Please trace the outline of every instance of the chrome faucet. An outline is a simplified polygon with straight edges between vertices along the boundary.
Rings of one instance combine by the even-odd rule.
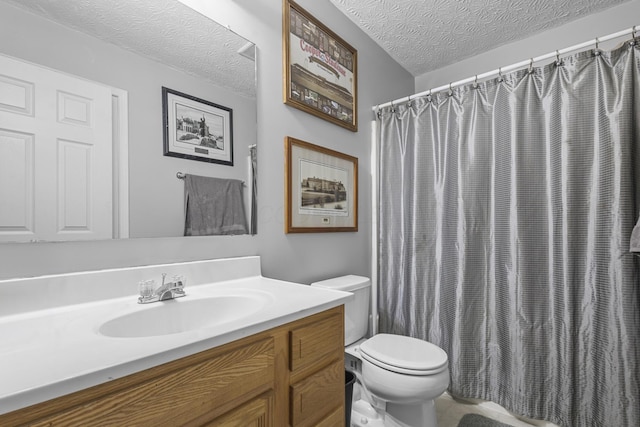
[[[140,295],[138,299],[138,303],[143,304],[173,299],[185,296],[186,294],[184,290],[185,280],[183,276],[177,275],[173,277],[173,281],[169,282],[165,282],[166,277],[166,273],[162,273],[162,285],[155,290],[155,280],[146,280],[139,283]]]

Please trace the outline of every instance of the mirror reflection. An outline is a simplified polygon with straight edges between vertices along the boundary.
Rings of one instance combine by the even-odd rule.
[[[33,118],[36,131],[23,131],[0,135],[0,164],[0,192],[3,200],[17,201],[13,210],[4,201],[0,209],[0,242],[19,241],[183,236],[185,229],[185,181],[177,178],[178,173],[244,182],[243,195],[248,227],[255,223],[254,206],[256,159],[256,108],[255,45],[176,0],[110,1],[88,0],[0,0],[0,54],[8,61],[16,59],[60,73],[62,77],[78,78],[89,85],[106,90],[111,123],[92,133],[108,140],[111,148],[101,155],[86,143],[83,136],[54,136],[52,132],[37,130],[42,124],[37,96]],[[228,162],[220,164],[164,155],[163,87],[221,106],[232,111],[231,136],[233,165]],[[77,84],[72,82],[73,90],[59,89],[57,93],[72,94],[43,104],[59,106],[51,109],[54,116],[64,109],[69,128],[82,130],[82,121],[97,118],[100,111],[84,105],[92,96],[75,94]],[[50,158],[55,158],[50,176],[38,168],[8,160],[7,152],[29,155],[29,143],[15,135],[34,135],[33,140],[39,142],[47,137],[53,140]],[[20,98],[10,82],[28,82],[20,68],[13,76],[0,71],[0,98],[0,106]],[[92,235],[97,220],[90,214],[111,212],[109,229]],[[40,228],[40,222],[49,223],[54,233],[29,238],[23,229]],[[88,200],[99,199],[96,186],[111,187],[112,199],[90,206]],[[208,126],[207,141],[224,139],[213,127]],[[45,192],[34,187],[36,179],[53,184]],[[0,117],[0,127],[6,130],[5,124],[19,121]],[[190,120],[176,116],[183,129]],[[60,159],[66,160],[66,169],[60,168]],[[59,198],[51,201],[51,193]]]

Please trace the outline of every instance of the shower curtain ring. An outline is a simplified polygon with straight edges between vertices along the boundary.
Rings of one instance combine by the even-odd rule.
[[[528,69],[528,73],[531,74],[533,73],[533,65],[534,61],[533,58],[530,58],[529,68]]]
[[[475,75],[473,86],[474,89],[477,89],[478,87],[478,77],[479,76]]]
[[[635,46],[636,44],[636,25],[634,25],[631,29],[632,38],[629,42],[630,47],[631,46]]]
[[[452,82],[450,82],[449,85],[449,96],[452,96],[453,94],[452,86]]]
[[[502,73],[501,67],[499,67],[498,72],[498,82],[503,82],[504,80]]]
[[[599,40],[597,36],[595,39],[595,50],[594,55],[599,56],[601,52],[600,51],[599,44]]]

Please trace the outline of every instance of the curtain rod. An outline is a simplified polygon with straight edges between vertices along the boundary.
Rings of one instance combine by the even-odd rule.
[[[559,59],[561,55],[593,45],[598,49],[599,43],[604,42],[630,34],[635,38],[637,24],[632,27],[603,37],[598,37],[594,39],[572,46],[542,55],[537,57],[522,61],[503,67],[444,85],[439,87],[404,97],[372,107],[372,111],[398,103],[409,101],[413,98],[428,95],[448,89],[466,84],[514,70],[528,65],[533,67],[533,63],[555,57]]]

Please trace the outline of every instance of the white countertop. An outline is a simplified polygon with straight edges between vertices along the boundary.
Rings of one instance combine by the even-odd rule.
[[[345,303],[353,294],[265,278],[260,275],[186,287],[187,296],[179,299],[142,305],[137,303],[137,294],[0,316],[0,414],[5,413],[115,379],[285,324]],[[115,338],[101,335],[98,328],[106,321],[135,311],[152,308],[158,304],[179,304],[194,299],[217,295],[232,294],[237,291],[262,293],[269,300],[260,310],[246,317],[194,330],[167,335],[130,338]]]

